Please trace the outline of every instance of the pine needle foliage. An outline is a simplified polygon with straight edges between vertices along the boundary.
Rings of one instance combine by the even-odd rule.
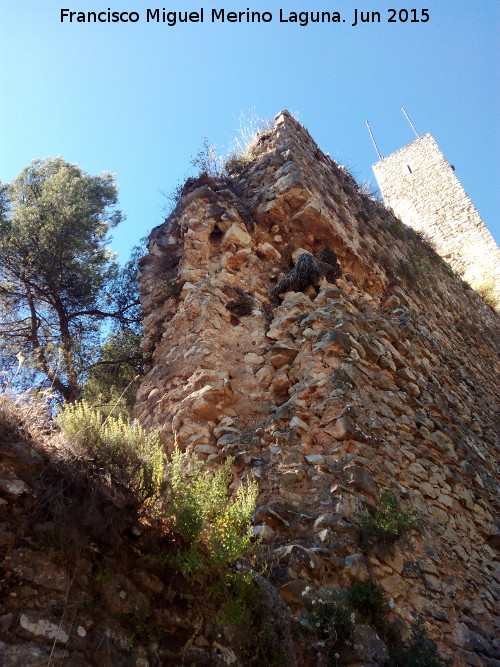
[[[89,372],[99,360],[102,334],[109,324],[114,331],[127,327],[139,332],[140,308],[135,275],[140,250],[134,251],[129,263],[121,269],[109,247],[110,232],[124,217],[117,209],[117,189],[114,176],[108,173],[92,176],[76,165],[56,157],[33,161],[7,186],[0,185],[0,364],[17,389],[39,385],[56,391],[64,400],[72,402],[81,397],[81,390]],[[124,355],[120,349],[114,363]]]

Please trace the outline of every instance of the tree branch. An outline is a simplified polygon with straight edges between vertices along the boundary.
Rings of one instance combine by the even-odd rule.
[[[132,362],[143,362],[142,356],[137,355],[135,356],[113,360],[108,360],[98,361],[84,368],[84,372],[91,370],[97,366],[110,365],[127,364],[131,366],[135,371],[135,367]]]

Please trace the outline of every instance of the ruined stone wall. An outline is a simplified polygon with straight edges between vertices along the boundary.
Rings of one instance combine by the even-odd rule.
[[[313,667],[337,662],[354,667],[384,665],[390,637],[358,615],[354,645],[342,647],[337,661],[302,623],[311,609],[306,590],[326,590],[340,597],[355,581],[379,581],[389,599],[388,621],[405,636],[417,616],[453,666],[498,667],[498,425],[498,316],[433,251],[380,204],[363,195],[350,175],[319,150],[305,128],[283,111],[270,131],[262,135],[239,170],[218,181],[205,176],[188,180],[176,209],[150,236],[149,252],[142,262],[140,281],[145,317],[144,353],[150,367],[138,393],[136,416],[147,426],[158,428],[167,451],[177,445],[216,466],[231,455],[234,486],[251,475],[259,484],[259,505],[253,519],[259,572],[261,607],[279,631],[268,641],[287,646],[281,663]],[[86,462],[83,488],[74,468],[66,465],[61,441],[47,434],[46,423],[31,435],[23,416],[0,407],[0,666],[13,667],[52,665],[90,666],[235,665],[257,664],[241,654],[236,629],[201,620],[195,606],[186,603],[190,596],[203,600],[200,591],[185,590],[167,556],[174,547],[150,514],[140,515],[123,488],[112,484],[104,474],[99,485]],[[412,505],[417,521],[409,538],[391,550],[365,534],[362,517],[379,507],[383,490]],[[341,268],[340,278],[331,252],[336,252]]]
[[[360,193],[352,177],[319,149],[306,130],[284,111],[254,147],[250,164],[221,182],[205,177],[188,181],[180,202],[167,221],[153,230],[140,273],[145,332],[144,351],[151,364],[139,391],[135,413],[144,425],[159,428],[165,447],[171,452],[175,444],[214,465],[232,455],[235,483],[251,474],[259,483],[260,493],[254,531],[262,536],[269,578],[288,606],[291,619],[301,617],[306,587],[344,589],[356,581],[374,577],[390,597],[391,618],[398,619],[405,633],[416,616],[422,617],[429,634],[455,665],[494,666],[498,662],[498,533],[496,495],[498,475],[498,316],[426,246],[381,205]],[[378,506],[381,491],[388,489],[413,506],[419,520],[409,540],[391,554],[377,544],[365,549],[361,526],[363,513]],[[323,276],[277,295],[277,286],[305,252],[317,258],[327,247],[336,253],[344,275],[331,283]],[[343,657],[345,664],[382,665],[388,651],[373,628],[358,626],[363,641]],[[296,643],[299,664],[320,665],[319,658]]]
[[[373,169],[385,202],[404,223],[427,234],[432,240],[441,256],[474,287],[483,285],[492,279],[496,286],[497,296],[500,300],[500,250],[454,172],[431,135],[427,134],[375,164]]]

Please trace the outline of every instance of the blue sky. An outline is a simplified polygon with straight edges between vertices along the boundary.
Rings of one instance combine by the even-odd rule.
[[[404,105],[421,135],[431,131],[496,240],[500,243],[500,221],[498,211],[498,79],[500,11],[497,0],[424,0],[402,5],[389,1],[340,0],[324,1],[259,0],[226,4],[178,1],[165,8],[172,11],[205,10],[205,22],[170,26],[145,22],[146,9],[158,6],[145,0],[78,0],[24,0],[2,0],[0,15],[0,181],[9,182],[31,159],[60,155],[91,173],[114,172],[120,188],[120,206],[128,218],[114,233],[113,247],[124,261],[131,246],[163,220],[164,195],[190,172],[190,161],[206,136],[223,150],[235,135],[241,113],[249,114],[252,107],[259,116],[271,118],[284,107],[297,114],[323,150],[350,168],[357,180],[373,179],[371,164],[378,160],[364,123],[369,119],[382,155],[387,155],[416,138],[400,110]],[[141,17],[139,23],[60,23],[60,10],[64,7],[76,11],[138,11]],[[280,7],[286,16],[291,11],[340,11],[346,23],[301,26],[279,22]],[[275,20],[266,24],[210,23],[211,8],[239,11],[271,11]],[[387,23],[390,6],[427,7],[431,19],[425,23]],[[351,26],[354,7],[361,11],[380,11],[382,22]]]

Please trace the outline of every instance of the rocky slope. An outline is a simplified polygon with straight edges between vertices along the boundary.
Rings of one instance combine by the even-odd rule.
[[[306,587],[346,588],[355,581],[375,578],[390,596],[391,615],[403,630],[419,615],[443,654],[452,658],[454,665],[498,665],[497,622],[499,529],[495,522],[498,449],[498,316],[418,237],[379,203],[362,194],[352,177],[319,149],[309,133],[286,112],[280,113],[271,131],[261,135],[247,163],[221,181],[205,175],[187,182],[178,205],[166,222],[153,230],[140,273],[145,328],[144,351],[151,364],[137,397],[136,416],[145,426],[158,428],[169,452],[176,444],[215,465],[231,454],[235,481],[251,475],[259,482],[260,494],[255,529],[265,544],[270,579],[287,605],[291,618],[300,618]],[[409,539],[391,553],[379,544],[363,545],[362,516],[376,507],[384,489],[412,505],[419,520]],[[372,627],[364,626],[362,643],[344,659],[352,665],[382,664],[387,650]],[[317,664],[319,659],[296,645],[299,664]]]

